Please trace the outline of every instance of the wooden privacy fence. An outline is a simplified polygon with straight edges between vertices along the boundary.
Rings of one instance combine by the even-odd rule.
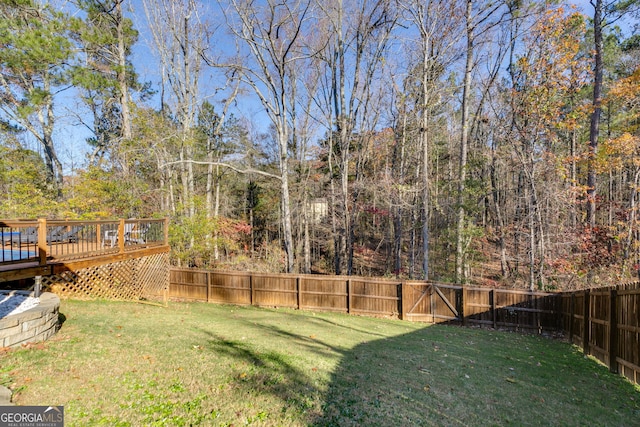
[[[562,325],[557,313],[561,301],[557,294],[528,292],[502,289],[474,288],[422,282],[390,280],[349,276],[294,275],[239,272],[230,272],[171,268],[169,298],[210,302],[334,311],[354,314],[380,316],[436,323],[449,322],[480,326],[528,331],[539,333],[557,331]]]
[[[571,342],[582,347],[585,354],[593,356],[609,367],[612,372],[617,372],[636,383],[640,383],[640,282],[611,287],[590,289],[560,294],[562,300],[560,316],[563,320],[563,330]]]
[[[387,280],[349,276],[290,275],[170,268],[169,298],[207,302],[334,311],[362,315],[380,316],[435,323],[445,322],[471,326],[496,328],[542,334],[564,334],[573,343],[582,347],[585,354],[592,355],[610,367],[613,372],[618,372],[636,383],[640,383],[640,282],[614,287],[559,293],[530,292],[517,290],[465,287],[433,283]]]

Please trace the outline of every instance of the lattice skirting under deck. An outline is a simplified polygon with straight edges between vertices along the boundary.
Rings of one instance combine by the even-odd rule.
[[[169,290],[169,253],[161,253],[143,257],[80,269],[76,271],[67,271],[42,278],[43,289],[47,289],[63,298],[102,299],[129,300],[137,301],[147,298],[156,298]]]

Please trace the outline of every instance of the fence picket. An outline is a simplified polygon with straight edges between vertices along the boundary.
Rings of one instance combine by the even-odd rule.
[[[589,353],[590,341],[591,335],[590,333],[591,329],[590,324],[591,300],[590,296],[589,289],[584,289],[584,297],[583,328],[583,352],[588,355]]]

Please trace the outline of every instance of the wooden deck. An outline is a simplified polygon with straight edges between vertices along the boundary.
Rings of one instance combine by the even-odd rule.
[[[168,219],[130,219],[90,221],[62,221],[39,219],[37,220],[0,220],[0,244],[2,251],[0,255],[0,282],[10,282],[42,276],[49,276],[85,268],[119,262],[169,252],[168,239]]]

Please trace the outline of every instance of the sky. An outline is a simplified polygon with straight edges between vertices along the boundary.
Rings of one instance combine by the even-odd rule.
[[[63,163],[66,175],[85,165],[86,161],[86,155],[90,149],[85,140],[93,135],[78,119],[78,112],[84,110],[78,99],[76,90],[70,89],[60,94],[57,102],[58,110],[63,112],[54,136],[60,159]],[[133,21],[140,34],[138,43],[134,46],[132,59],[140,81],[145,82],[149,81],[157,89],[160,85],[160,77],[158,61],[153,52],[151,36],[149,32],[143,6],[141,0],[130,0],[126,13]],[[262,107],[258,101],[246,96],[239,99],[238,103],[241,107],[232,112],[238,117],[244,117],[257,124],[257,131],[262,132],[267,131],[268,123]],[[592,15],[593,8],[587,0],[580,0],[571,3],[588,16]],[[211,76],[204,76],[201,81],[202,92],[205,96],[208,90],[216,86]],[[156,96],[149,101],[149,107],[159,108],[159,96]],[[224,30],[220,27],[217,34],[221,41],[224,37]],[[30,148],[41,151],[40,147],[32,142]],[[629,26],[625,24],[624,28],[630,31]],[[204,2],[211,5],[215,2]],[[210,100],[215,105],[216,100]]]
[[[86,155],[92,150],[85,141],[94,135],[81,121],[78,117],[83,112],[88,117],[85,107],[79,102],[78,93],[72,87],[64,92],[60,93],[56,101],[57,109],[61,114],[54,136],[59,157],[64,166],[65,174],[71,173],[75,169],[86,164]],[[154,51],[152,37],[149,31],[142,0],[130,0],[124,12],[133,22],[135,27],[139,32],[138,42],[133,46],[131,58],[140,82],[150,82],[155,90],[159,90],[161,79],[159,61]],[[234,108],[231,112],[238,117],[253,118],[260,117],[264,111],[257,100],[244,98],[241,103],[242,109]],[[200,80],[201,96],[209,96],[212,89],[218,86],[211,75],[204,74]],[[160,95],[156,94],[145,104],[156,109],[160,109]],[[28,140],[29,147],[39,152],[43,151],[36,142]],[[263,131],[266,131],[268,124],[264,123],[267,118],[263,118]],[[217,35],[224,36],[224,29],[218,29]],[[214,105],[218,108],[214,99],[209,99]],[[214,1],[206,3],[214,6]]]

